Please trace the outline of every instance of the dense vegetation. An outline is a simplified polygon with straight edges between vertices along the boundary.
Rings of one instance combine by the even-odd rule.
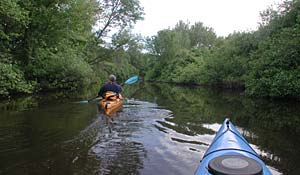
[[[122,77],[128,76],[130,74],[137,71],[131,64],[131,60],[127,56],[122,48],[127,42],[128,38],[124,37],[127,31],[137,20],[141,20],[143,16],[143,10],[140,6],[138,0],[115,0],[111,1],[103,0],[64,0],[60,1],[22,0],[0,0],[0,95],[7,96],[16,93],[31,93],[35,91],[56,89],[60,88],[73,90],[94,83],[98,83],[106,77],[108,73],[114,73]],[[113,28],[115,32],[114,36],[113,43],[106,47],[108,32]],[[134,43],[135,40],[131,36],[132,43],[130,46],[132,52],[139,49]],[[122,56],[122,62],[118,61]]]
[[[163,30],[158,32],[157,36],[148,39],[148,47],[153,58],[149,63],[152,67],[147,71],[146,78],[149,80],[182,83],[205,84],[234,88],[238,87],[245,89],[247,94],[258,96],[283,97],[300,97],[300,91],[300,0],[286,1],[275,10],[270,8],[265,11],[261,14],[262,20],[258,30],[250,32],[237,32],[232,34],[225,38],[218,38],[215,34],[212,28],[206,27],[201,23],[196,23],[192,25],[181,21],[172,29]]]
[[[149,37],[143,40],[142,36],[132,34],[131,29],[136,21],[143,19],[144,12],[138,0],[68,0],[58,1],[22,0],[0,0],[0,96],[6,96],[16,93],[31,93],[35,91],[56,89],[60,88],[74,90],[93,83],[98,84],[106,78],[109,73],[115,73],[121,82],[132,74],[138,74],[146,80],[192,84],[200,84],[244,89],[247,94],[255,96],[284,97],[300,97],[300,0],[286,0],[276,9],[270,8],[261,13],[261,22],[258,30],[249,32],[236,32],[224,38],[216,36],[213,29],[200,22],[193,24],[181,21],[173,28],[159,31],[156,36]],[[142,52],[147,49],[147,53]]]

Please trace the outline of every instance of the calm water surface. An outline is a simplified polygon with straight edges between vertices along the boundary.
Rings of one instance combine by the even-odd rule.
[[[61,94],[43,95],[16,99],[9,102],[5,101],[0,102],[0,174],[74,174],[78,175],[99,174],[140,174],[144,175],[161,174],[193,174],[216,132],[225,118],[229,117],[252,146],[263,158],[274,174],[295,175],[300,174],[300,103],[296,101],[269,100],[245,98],[242,94],[234,92],[227,92],[196,87],[182,87],[173,85],[143,84],[135,84],[124,88],[123,96],[127,97],[124,102],[123,109],[114,116],[112,121],[97,110],[97,100],[87,104],[73,103],[93,95],[81,95],[77,98],[68,98]]]

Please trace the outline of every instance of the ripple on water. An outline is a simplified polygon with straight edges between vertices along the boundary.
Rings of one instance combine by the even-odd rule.
[[[126,174],[134,174],[138,173],[145,174],[192,174],[194,171],[200,159],[200,155],[206,147],[207,143],[198,142],[199,136],[190,136],[176,132],[176,130],[164,126],[160,123],[167,122],[165,118],[172,117],[173,113],[169,110],[160,108],[156,104],[148,102],[131,100],[124,104],[123,109],[114,119],[112,126],[104,125],[97,132],[94,143],[89,150],[89,160],[95,162],[91,167],[85,167],[86,171],[92,171],[97,174],[113,174],[117,173]],[[94,126],[99,128],[99,124]],[[173,123],[168,122],[171,126]],[[90,131],[85,132],[90,134]],[[90,130],[94,127],[90,127]]]
[[[89,125],[72,139],[56,145],[51,145],[47,147],[51,140],[59,140],[63,137],[61,127],[64,127],[64,120],[71,116],[80,119],[82,115],[75,116],[79,112],[88,113],[96,106],[93,104],[87,104],[93,107],[85,106],[77,110],[73,110],[73,106],[69,106],[72,115],[63,111],[55,119],[61,122],[54,122],[53,126],[48,129],[44,127],[37,127],[39,130],[32,130],[26,122],[30,122],[34,125],[30,117],[17,118],[12,128],[10,125],[1,127],[0,134],[0,153],[5,153],[10,156],[18,151],[27,152],[27,156],[22,153],[20,157],[30,157],[32,152],[45,150],[50,153],[43,154],[47,158],[36,159],[36,162],[30,162],[18,171],[37,168],[37,175],[52,168],[51,173],[56,174],[167,174],[193,174],[197,167],[201,158],[215,136],[215,132],[220,128],[221,124],[202,124],[187,122],[183,124],[176,119],[187,116],[173,116],[172,111],[163,108],[154,103],[130,99],[124,102],[123,109],[112,119],[106,117],[102,114],[98,114],[97,118],[92,112],[93,118]],[[200,126],[201,130],[195,132],[192,128],[199,128]],[[270,153],[263,152],[260,154],[268,156]],[[46,118],[42,118],[45,123],[53,120],[45,120]],[[254,149],[259,150],[255,145],[251,145]],[[44,114],[53,113],[53,111],[48,111]],[[242,131],[248,135],[252,135],[246,131]],[[275,155],[270,156],[277,160]],[[29,134],[25,138],[24,134]],[[30,147],[32,151],[27,151]],[[52,114],[49,118],[53,118]],[[73,123],[77,124],[77,120]],[[18,169],[14,167],[10,169]],[[63,172],[59,171],[63,168]],[[42,144],[43,146],[37,147]]]

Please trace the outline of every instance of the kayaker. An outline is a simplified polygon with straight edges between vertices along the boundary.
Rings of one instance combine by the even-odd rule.
[[[98,93],[98,96],[100,96],[104,98],[104,97],[107,91],[108,92],[114,92],[118,98],[119,95],[122,91],[122,87],[116,83],[116,76],[112,74],[110,75],[109,75],[108,79],[109,81],[103,85],[100,89]]]

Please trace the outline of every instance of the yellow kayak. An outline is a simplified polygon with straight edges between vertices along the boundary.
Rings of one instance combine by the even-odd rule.
[[[107,92],[104,97],[105,98],[101,100],[100,103],[101,108],[103,109],[105,114],[109,116],[110,116],[114,113],[118,111],[120,108],[121,110],[122,104],[122,97],[120,93],[118,97],[113,93]]]

